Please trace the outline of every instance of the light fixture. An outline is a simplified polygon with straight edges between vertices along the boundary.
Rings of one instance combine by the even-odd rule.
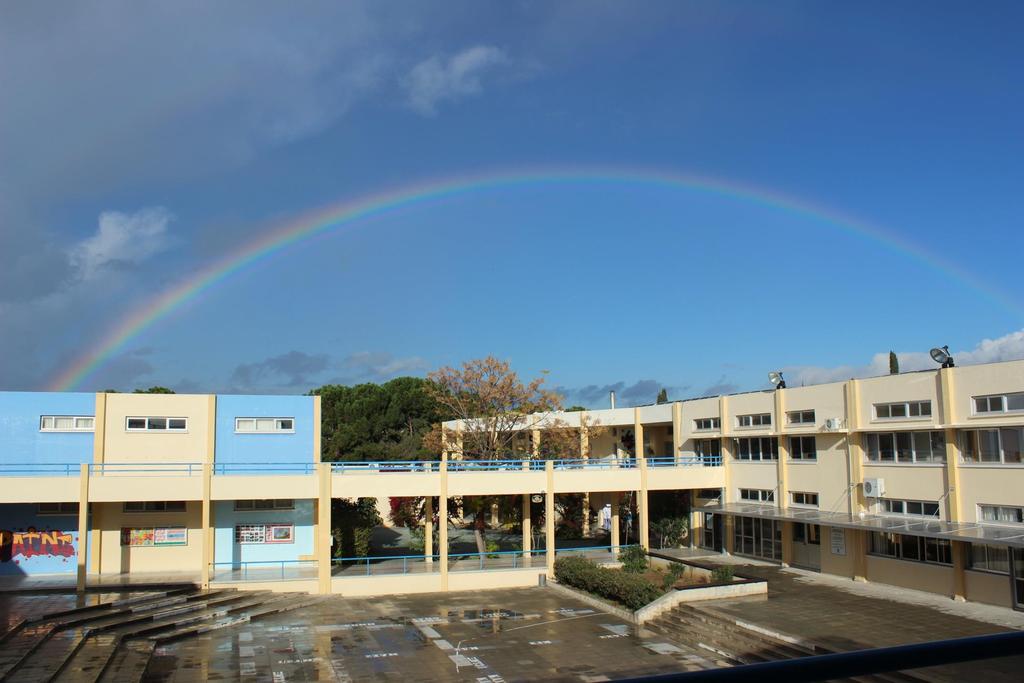
[[[539,503],[543,502],[544,498],[543,495],[539,494],[533,494],[531,497],[531,501],[534,503]]]
[[[770,383],[774,385],[776,389],[782,389],[786,388],[786,383],[783,377],[783,373],[780,371],[771,371],[768,376]]]
[[[940,364],[942,368],[951,368],[955,366],[953,358],[948,350],[948,346],[944,346],[940,348],[932,348],[930,351],[930,356],[935,362]]]

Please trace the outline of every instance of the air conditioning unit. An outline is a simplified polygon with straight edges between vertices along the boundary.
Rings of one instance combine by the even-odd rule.
[[[824,424],[826,430],[831,431],[835,431],[840,430],[844,428],[844,420],[840,418],[833,417],[826,420]]]
[[[877,498],[883,496],[885,493],[885,484],[884,479],[878,478],[869,478],[864,480],[863,485],[863,491],[866,497]]]

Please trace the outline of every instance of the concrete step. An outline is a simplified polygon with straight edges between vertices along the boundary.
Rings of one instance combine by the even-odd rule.
[[[318,603],[320,598],[311,598],[294,594],[274,594],[278,596],[250,610],[242,610],[211,622],[194,624],[168,632],[150,635],[150,639],[159,644],[163,644],[217,630],[249,622],[266,616],[283,613]]]
[[[115,650],[113,655],[105,664],[95,680],[99,683],[134,683],[142,680],[156,645],[154,641],[146,640],[135,640],[121,643]]]
[[[0,650],[0,681],[12,680],[12,675],[32,653],[46,641],[54,631],[56,625],[52,623],[39,623],[35,624],[26,624],[8,639]]]
[[[72,629],[56,630],[26,657],[10,672],[9,677],[22,683],[47,683],[55,679],[81,645],[85,637],[84,628],[70,628]]]

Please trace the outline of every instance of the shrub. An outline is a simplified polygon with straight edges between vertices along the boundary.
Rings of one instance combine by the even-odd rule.
[[[560,583],[580,589],[598,596],[618,603],[632,610],[637,610],[661,596],[660,591],[641,576],[600,567],[590,560],[570,557],[558,559],[555,563],[555,577]]]
[[[687,569],[686,565],[676,562],[672,562],[666,574],[663,579],[662,587],[664,591],[670,590],[675,583],[684,575]]]
[[[642,574],[648,567],[648,562],[646,552],[639,546],[630,546],[621,551],[619,558],[622,565],[623,571],[632,574]]]
[[[718,583],[727,583],[733,581],[734,571],[734,567],[731,565],[721,565],[712,570],[712,581]]]

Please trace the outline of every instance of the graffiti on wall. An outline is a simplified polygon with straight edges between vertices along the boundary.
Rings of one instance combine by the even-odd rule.
[[[40,529],[30,526],[23,529],[12,530],[0,529],[0,562],[9,562],[20,563],[19,558],[28,559],[35,557],[46,557],[53,558],[57,557],[70,558],[75,556],[74,534],[65,531],[54,529]]]

